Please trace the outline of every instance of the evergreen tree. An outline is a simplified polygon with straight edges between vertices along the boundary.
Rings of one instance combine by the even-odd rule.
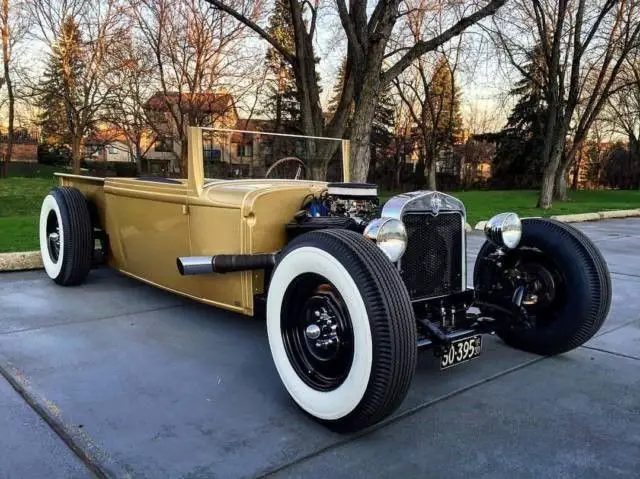
[[[40,94],[38,105],[42,111],[40,118],[43,137],[52,139],[57,143],[71,143],[74,130],[74,111],[81,102],[78,86],[84,67],[82,56],[82,39],[77,25],[73,18],[69,17],[63,23],[59,38],[48,57],[46,66],[39,88]]]
[[[544,167],[542,151],[544,144],[546,109],[542,91],[536,83],[526,78],[522,78],[516,85],[510,94],[519,98],[508,119],[506,127],[498,134],[497,147],[492,169],[492,182],[496,187],[507,188],[538,188]],[[531,61],[525,67],[535,78],[539,78],[541,83],[540,60],[541,52],[538,47],[531,55]]]
[[[447,59],[442,57],[436,65],[431,76],[426,70],[424,63],[418,61],[411,91],[418,92],[412,100],[403,95],[403,100],[409,109],[416,125],[415,136],[420,147],[415,170],[415,188],[420,189],[424,187],[426,178],[428,178],[428,188],[433,190],[437,189],[436,180],[436,171],[438,163],[442,160],[442,153],[450,153],[451,147],[461,134],[460,92]],[[448,173],[451,180],[457,176],[453,156],[449,154],[442,164],[444,173]]]
[[[379,178],[388,173],[389,163],[393,163],[393,156],[391,153],[391,145],[393,141],[393,134],[395,123],[395,102],[391,91],[392,85],[388,85],[383,91],[376,106],[370,137],[371,154],[368,180],[377,184]]]
[[[297,97],[298,93],[292,67],[275,48],[269,47],[266,56],[267,67],[271,76],[267,84],[267,100],[265,106],[265,114],[275,121],[275,131],[298,131],[300,119],[300,105]],[[287,0],[276,0],[273,13],[269,19],[268,33],[273,37],[290,52],[295,52],[294,34],[289,6]]]

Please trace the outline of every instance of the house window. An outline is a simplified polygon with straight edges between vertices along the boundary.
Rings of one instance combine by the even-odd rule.
[[[170,138],[158,138],[155,145],[155,151],[158,152],[164,152],[169,153],[173,152],[173,140]]]
[[[207,147],[203,148],[203,155],[205,162],[219,162],[221,159],[221,150],[218,148],[212,147],[208,148]]]
[[[113,155],[117,154],[117,150],[115,146],[109,146],[108,149],[108,153],[112,155]]]
[[[252,144],[237,144],[236,151],[237,156],[240,157],[251,157],[252,155]]]

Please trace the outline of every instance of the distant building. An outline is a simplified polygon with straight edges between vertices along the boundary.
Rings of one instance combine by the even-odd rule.
[[[258,119],[245,119],[239,118],[234,126],[227,131],[203,131],[203,153],[205,165],[205,172],[208,177],[224,176],[255,177],[262,177],[273,163],[283,158],[295,157],[309,165],[308,144],[304,139],[290,136],[281,136],[288,134],[297,135],[298,131],[279,131],[280,135],[273,135],[276,129],[274,120]]]
[[[38,141],[36,136],[25,129],[16,129],[14,132],[12,146],[12,162],[37,163]],[[8,141],[8,136],[5,128],[0,127],[0,161],[4,160],[7,153]]]
[[[602,182],[602,177],[605,160],[607,156],[616,146],[620,146],[620,143],[610,142],[600,142],[591,140],[587,140],[582,143],[581,147],[578,151],[568,175],[568,181],[571,186],[577,189],[594,189],[599,187]]]
[[[157,135],[153,140],[153,144],[144,155],[141,166],[142,171],[154,174],[178,172],[179,168],[179,161],[183,153],[179,128],[176,118],[180,118],[182,123],[186,126],[193,126],[197,125],[218,128],[232,128],[236,125],[238,118],[233,99],[229,93],[223,92],[187,93],[170,92],[166,94],[158,92],[148,99],[144,106],[148,116]],[[208,148],[213,153],[215,148]]]
[[[455,146],[455,153],[459,166],[461,186],[466,187],[472,187],[487,183],[491,178],[493,161],[496,151],[497,144],[496,135],[489,133],[490,134],[469,135],[464,143]]]
[[[111,162],[134,162],[135,160],[131,143],[127,137],[122,131],[112,128],[106,129],[99,129],[88,137],[84,142],[85,158],[96,161]]]

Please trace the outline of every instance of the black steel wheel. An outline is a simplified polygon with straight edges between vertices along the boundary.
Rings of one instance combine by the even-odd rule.
[[[485,306],[484,313],[500,317],[500,326],[496,332],[506,343],[518,349],[544,355],[560,354],[576,348],[590,339],[600,329],[608,314],[611,300],[611,286],[610,275],[605,261],[598,249],[584,234],[569,225],[552,220],[533,218],[522,220],[523,232],[520,245],[514,250],[496,254],[497,247],[487,241],[479,252],[474,271],[474,283],[476,290],[486,298],[493,298],[496,304],[513,308],[512,315]]]
[[[285,295],[284,302],[289,306],[282,311],[281,326],[283,339],[288,358],[298,374],[308,385],[320,391],[330,391],[340,386],[348,375],[353,359],[354,350],[353,331],[347,307],[335,286],[322,276],[311,273],[307,273],[296,278],[290,285]]]
[[[279,375],[288,392],[300,408],[315,419],[338,431],[354,431],[376,423],[391,413],[404,399],[412,379],[417,357],[416,324],[408,293],[397,270],[380,249],[357,233],[344,230],[322,230],[299,235],[281,252],[269,284],[267,303],[267,328],[271,353]]]

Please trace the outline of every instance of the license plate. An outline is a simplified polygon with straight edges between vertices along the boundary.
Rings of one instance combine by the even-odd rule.
[[[482,351],[482,345],[481,334],[458,340],[452,342],[450,347],[443,355],[440,359],[440,365],[441,369],[445,369],[478,357]]]

